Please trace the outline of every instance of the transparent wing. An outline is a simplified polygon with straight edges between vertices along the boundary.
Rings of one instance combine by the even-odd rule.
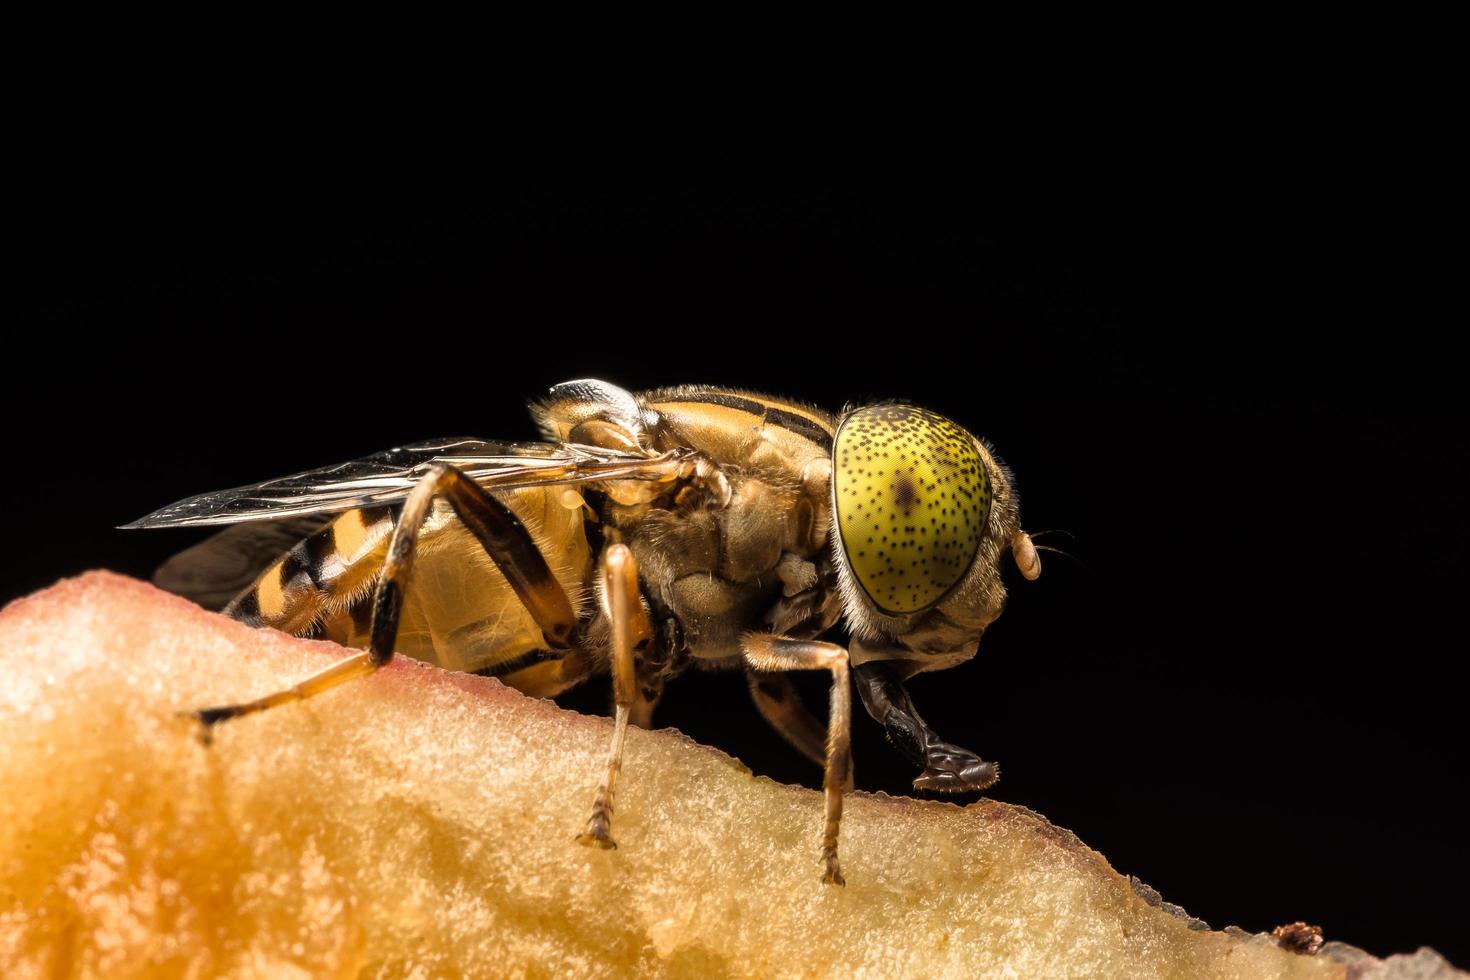
[[[258,578],[261,573],[281,558],[284,553],[331,521],[331,514],[320,514],[229,526],[197,544],[173,556],[154,572],[153,583],[168,592],[184,596],[209,609],[220,609]]]
[[[470,438],[449,438],[394,448],[362,459],[242,487],[202,494],[172,504],[122,527],[129,529],[231,524],[337,512],[360,507],[400,502],[436,462],[453,464],[484,486],[502,488],[611,479],[667,478],[667,465],[678,458],[678,452],[653,457],[583,445],[547,443],[493,443]]]

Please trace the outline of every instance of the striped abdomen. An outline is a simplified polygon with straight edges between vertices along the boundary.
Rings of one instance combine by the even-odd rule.
[[[405,598],[396,645],[397,652],[453,670],[478,671],[508,663],[545,646],[543,635],[497,568],[447,505],[440,503],[431,511],[419,536],[411,581]],[[251,625],[272,627],[295,635],[319,637],[359,648],[367,645],[374,589],[399,511],[398,507],[371,507],[344,512],[325,527],[296,544],[225,608],[225,613]],[[564,487],[546,487],[497,493],[521,518],[576,609],[582,608],[592,563],[584,528],[584,508],[580,496]]]

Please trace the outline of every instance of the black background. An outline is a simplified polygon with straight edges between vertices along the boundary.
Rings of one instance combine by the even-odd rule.
[[[1455,321],[1431,300],[1450,266],[1422,237],[1430,205],[1394,174],[1270,148],[1200,145],[1130,160],[1009,172],[971,162],[842,168],[817,176],[705,181],[682,158],[614,175],[604,161],[531,175],[487,167],[474,174],[364,172],[357,164],[308,165],[282,147],[255,156],[228,144],[140,158],[103,145],[17,184],[19,263],[5,381],[7,558],[0,597],[12,598],[94,566],[142,576],[198,534],[111,529],[182,496],[321,465],[439,434],[531,438],[524,402],[558,381],[590,375],[633,388],[701,381],[790,395],[838,410],[845,402],[902,396],[946,414],[991,440],[1018,476],[1024,525],[1078,560],[1047,553],[1038,583],[1011,574],[1012,602],[971,663],[912,683],[915,701],[940,733],[1003,764],[995,798],[1035,808],[1209,923],[1259,930],[1302,918],[1379,955],[1431,944],[1462,964],[1470,960],[1454,892],[1470,874],[1460,666],[1467,543],[1460,365],[1432,337]],[[670,688],[659,718],[777,778],[817,785],[817,773],[761,725],[736,675],[687,675]],[[914,773],[859,710],[854,744],[860,789],[903,792]],[[606,682],[567,700],[586,711],[605,708]],[[824,684],[807,676],[802,690],[820,709]]]

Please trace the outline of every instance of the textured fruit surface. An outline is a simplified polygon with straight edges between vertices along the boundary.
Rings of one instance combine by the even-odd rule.
[[[732,759],[671,732],[631,731],[613,825],[617,851],[578,846],[599,776],[611,724],[523,696],[494,682],[405,661],[316,699],[223,726],[207,750],[175,710],[263,692],[315,670],[343,652],[339,647],[249,629],[128,579],[94,572],[8,606],[0,623],[0,977],[69,976],[569,976],[1342,977],[1341,962],[1287,953],[1265,940],[1190,929],[1185,920],[1148,904],[1099,855],[1029,811],[993,801],[962,807],[855,793],[849,800],[841,834],[845,889],[820,883],[821,795],[754,777]]]

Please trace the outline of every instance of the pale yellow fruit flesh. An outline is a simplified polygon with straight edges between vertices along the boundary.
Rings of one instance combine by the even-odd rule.
[[[611,722],[568,712],[486,680],[403,661],[320,697],[224,725],[207,750],[177,710],[259,695],[308,675],[347,651],[240,625],[131,580],[96,572],[10,605],[0,618],[0,976],[833,976],[1323,978],[1346,975],[1338,959],[1289,953],[1266,941],[1201,930],[1147,903],[1098,855],[1029,811],[989,800],[962,807],[855,793],[848,798],[840,842],[846,888],[820,883],[821,795],[751,776],[738,762],[670,731],[631,731],[612,829],[620,848],[607,852],[577,845],[601,774]]]

